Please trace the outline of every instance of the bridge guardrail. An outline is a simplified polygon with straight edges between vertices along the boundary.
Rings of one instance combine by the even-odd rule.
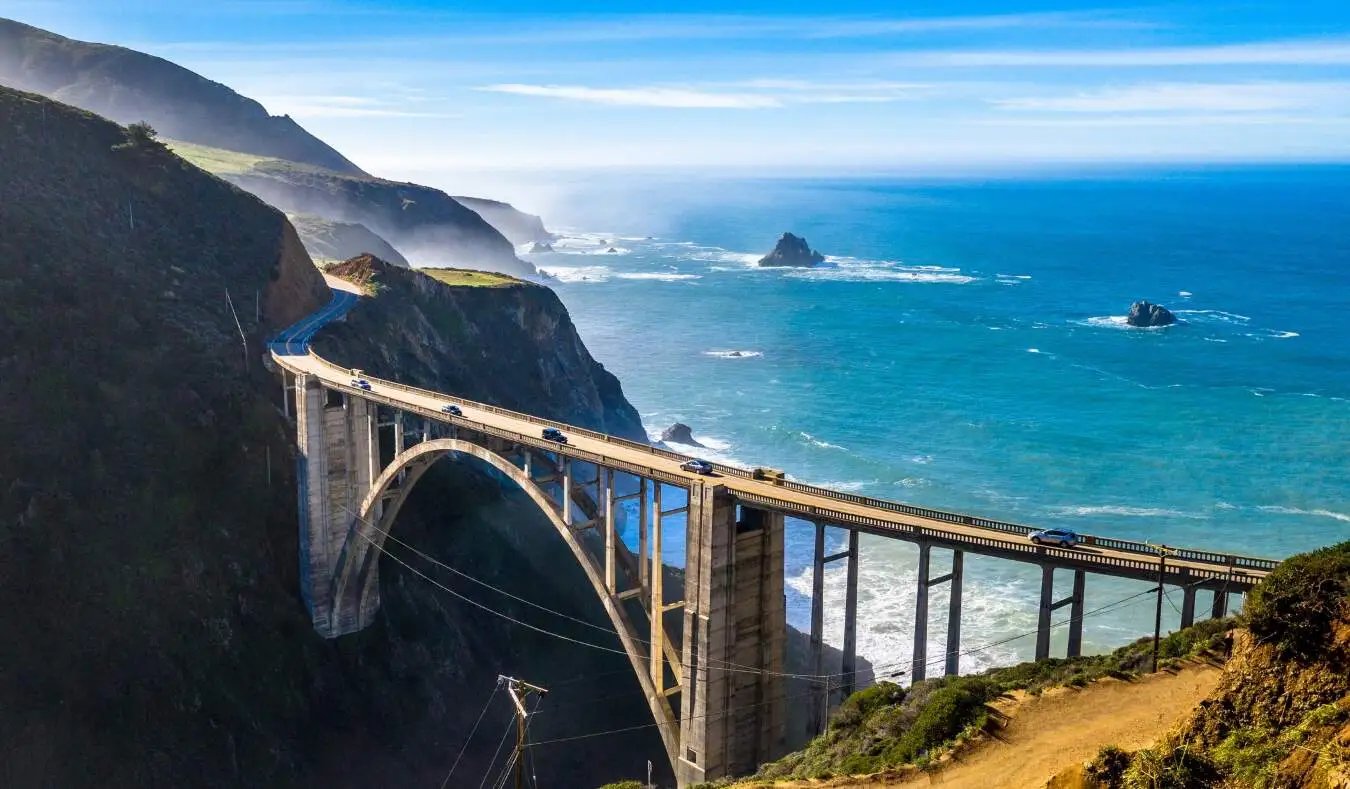
[[[837,491],[799,482],[785,480],[775,486],[810,495],[942,522],[978,527],[1025,537],[1039,528],[922,507]],[[454,403],[546,427],[552,427],[596,440],[679,462],[689,460],[690,456],[642,443],[443,393],[379,379],[381,385],[432,399]],[[1235,568],[1270,571],[1280,564],[1275,560],[1178,548],[1173,555],[1183,559]],[[1084,534],[1086,544],[1155,557],[1158,548],[1147,543]],[[746,479],[754,479],[752,471],[713,462],[714,469],[720,473]],[[593,462],[597,460],[614,467],[628,464],[577,450],[569,450],[567,454]],[[538,439],[494,428],[492,434],[509,433],[521,442],[540,448],[557,450]],[[350,376],[351,370],[332,363],[310,350],[308,354],[322,366],[345,376]],[[658,476],[682,485],[684,481],[653,468],[636,466],[645,476]],[[409,409],[418,407],[379,397],[391,407]],[[791,502],[765,497],[766,501],[780,508]],[[896,524],[876,520],[884,528],[895,528]],[[373,399],[372,393],[362,391],[361,396]],[[433,418],[442,419],[444,414],[433,414]]]

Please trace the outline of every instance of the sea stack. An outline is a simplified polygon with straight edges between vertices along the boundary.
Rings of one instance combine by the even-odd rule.
[[[1170,325],[1176,323],[1176,317],[1172,312],[1160,305],[1153,304],[1146,300],[1142,300],[1134,303],[1131,307],[1126,319],[1128,325],[1135,327],[1154,327]]]
[[[527,254],[536,254],[551,253],[555,251],[549,242],[539,242],[537,241],[532,243],[532,244]]]
[[[698,442],[693,438],[691,428],[687,425],[683,423],[677,422],[662,432],[660,439],[663,442],[671,442],[689,446],[705,448],[702,444]]]
[[[824,256],[817,251],[811,249],[807,241],[790,233],[784,233],[771,253],[760,260],[757,264],[762,267],[810,267],[818,265],[824,262]]]

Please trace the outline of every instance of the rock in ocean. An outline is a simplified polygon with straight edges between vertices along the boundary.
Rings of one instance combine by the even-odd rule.
[[[706,448],[693,438],[691,428],[687,425],[683,423],[677,422],[662,432],[660,439],[663,442],[671,442],[695,447]]]
[[[772,252],[759,261],[758,265],[762,267],[810,267],[824,263],[824,256],[817,251],[811,249],[807,241],[788,232],[783,234]]]
[[[1170,325],[1176,323],[1176,317],[1172,312],[1160,305],[1153,304],[1145,299],[1134,303],[1131,307],[1127,316],[1127,324],[1136,327],[1153,327]]]

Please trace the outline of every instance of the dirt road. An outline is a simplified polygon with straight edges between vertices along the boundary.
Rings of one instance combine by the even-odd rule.
[[[1194,708],[1216,686],[1221,669],[1196,663],[1177,672],[1150,675],[1132,682],[1104,679],[1084,689],[1059,688],[1034,698],[1019,698],[996,705],[1010,717],[994,738],[973,746],[953,762],[932,773],[898,782],[882,783],[864,779],[833,784],[857,788],[942,786],[946,789],[1042,789],[1054,775],[1069,766],[1092,758],[1102,745],[1113,744],[1130,750],[1150,745],[1184,713]],[[832,784],[807,782],[780,786],[822,787]]]

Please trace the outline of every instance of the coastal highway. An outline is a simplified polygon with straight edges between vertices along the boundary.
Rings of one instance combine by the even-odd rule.
[[[823,523],[909,541],[923,541],[970,552],[1144,580],[1156,580],[1159,562],[1155,545],[1088,535],[1084,544],[1072,549],[1033,545],[1027,538],[1033,527],[851,495],[794,482],[758,479],[748,470],[718,465],[713,476],[702,477],[679,468],[688,456],[440,393],[366,376],[371,391],[352,386],[352,373],[308,351],[308,342],[322,325],[346,313],[359,299],[344,289],[323,309],[281,333],[271,344],[275,362],[292,373],[317,377],[327,387],[436,420],[524,445],[688,488],[698,481],[723,485],[743,503]],[[1227,554],[1220,551],[1169,548],[1165,566],[1170,582],[1221,584],[1238,592],[1249,587],[1276,566],[1278,561]],[[569,438],[565,446],[541,438],[544,427],[556,427]],[[440,410],[450,403],[462,408],[463,417],[453,417]]]

